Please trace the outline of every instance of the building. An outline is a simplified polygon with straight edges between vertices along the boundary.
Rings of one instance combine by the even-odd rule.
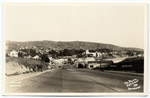
[[[32,58],[36,60],[37,60],[41,58],[37,55]]]
[[[103,57],[101,56],[106,54],[105,53],[97,52],[89,52],[89,50],[86,50],[85,53],[87,57]]]
[[[99,61],[88,61],[88,67],[89,69],[100,68],[104,68],[108,67],[113,64],[115,63],[111,60],[101,60]]]
[[[7,54],[9,55],[7,56],[14,57],[18,57],[18,52],[14,50],[13,50]]]

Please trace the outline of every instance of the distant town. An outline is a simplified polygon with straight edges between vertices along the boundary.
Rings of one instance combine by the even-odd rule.
[[[17,50],[11,50],[7,51],[6,56],[7,57],[15,57],[30,58],[38,60],[38,59],[42,59],[43,54],[44,55],[48,58],[59,58],[63,56],[63,57],[67,56],[66,57],[70,56],[71,57],[76,57],[78,58],[83,57],[87,58],[85,57],[96,57],[100,59],[109,59],[123,57],[143,57],[144,55],[143,51],[132,51],[128,50],[120,51],[114,51],[110,49],[104,49],[90,50],[86,49],[88,50],[78,49],[79,50],[73,49],[54,49],[56,48],[52,49],[46,49],[40,48],[40,49],[35,46],[32,47],[34,48],[22,47],[21,47]]]
[[[52,48],[48,48],[33,46],[29,48],[27,47],[28,46],[24,47],[20,45],[17,46],[21,46],[17,48],[19,49],[13,50],[7,49],[6,52],[6,57],[14,57],[21,58],[30,59],[42,62],[48,64],[48,68],[58,67],[56,63],[68,63],[78,68],[79,67],[88,68],[92,69],[95,68],[100,67],[99,63],[104,63],[104,68],[107,67],[105,68],[112,66],[114,69],[114,64],[117,68],[116,64],[126,59],[137,58],[144,58],[144,53],[143,51],[129,50],[116,50],[109,48],[93,49],[72,49]],[[125,65],[129,67],[133,67],[133,65],[129,64]],[[35,70],[34,68],[31,70]],[[140,69],[143,70],[143,68]],[[9,47],[8,45],[7,47]]]
[[[6,81],[9,81],[6,84],[7,88],[7,92],[37,92],[39,88],[43,92],[54,92],[52,91],[59,92],[90,92],[105,91],[109,90],[112,92],[116,91],[120,92],[129,91],[125,83],[123,86],[123,82],[128,81],[132,76],[134,80],[139,81],[139,87],[138,85],[134,87],[139,88],[134,92],[138,91],[143,92],[143,84],[144,62],[144,52],[142,49],[130,48],[125,48],[117,46],[110,45],[79,42],[63,43],[59,44],[54,42],[51,45],[51,42],[27,42],[20,43],[14,42],[12,43],[6,44],[6,58],[5,69]],[[17,84],[18,88],[14,88],[8,85],[17,86],[14,84],[9,84],[10,81]],[[104,88],[101,84],[101,82],[111,87],[104,86]],[[37,86],[33,84],[33,81],[36,81]],[[118,83],[121,84],[118,90]],[[27,86],[26,85],[27,83],[32,84]],[[84,87],[77,86],[75,85],[81,85]],[[18,86],[18,83],[22,85],[22,86]],[[73,86],[74,90],[70,90]],[[97,46],[99,48],[93,48]],[[89,81],[87,83],[83,81]],[[112,82],[117,80],[118,82]],[[94,85],[98,85],[95,88]],[[22,82],[17,82],[21,80]],[[113,83],[113,87],[111,84]],[[109,82],[109,84],[106,83]]]

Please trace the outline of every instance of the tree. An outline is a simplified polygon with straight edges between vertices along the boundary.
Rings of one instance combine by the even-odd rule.
[[[134,55],[133,51],[129,51],[131,50],[127,51],[126,55],[127,54],[129,56],[134,56]]]
[[[18,55],[18,57],[24,57],[23,53],[19,52]]]
[[[41,60],[45,62],[50,62],[49,58],[48,58],[47,54],[42,54],[41,56]]]
[[[58,54],[55,50],[51,49],[53,50],[49,51],[49,54],[51,54],[53,58],[54,58],[59,55]]]
[[[31,49],[29,50],[29,54],[33,57],[37,54],[35,50]]]

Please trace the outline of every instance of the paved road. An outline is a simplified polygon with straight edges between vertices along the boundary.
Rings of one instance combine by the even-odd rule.
[[[99,70],[80,69],[60,69],[62,68],[47,72],[46,72],[36,76],[26,79],[22,80],[20,86],[13,89],[13,92],[18,93],[34,93],[39,92],[44,93],[57,92],[61,93],[59,92],[92,92],[96,93],[103,92],[142,92],[143,90],[143,77],[139,76],[133,76],[129,75],[112,73],[99,71]],[[127,85],[123,83],[129,80],[131,80],[135,79],[139,81],[136,83],[135,83],[134,88],[132,84],[128,87],[127,86]],[[128,90],[128,88],[133,88],[135,89],[133,91],[133,89]]]

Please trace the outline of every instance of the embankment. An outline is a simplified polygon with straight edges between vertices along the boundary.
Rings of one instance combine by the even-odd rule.
[[[45,64],[40,61],[31,59],[16,57],[6,57],[5,70],[5,74],[8,75],[15,75],[25,73],[31,72],[35,71],[33,72],[40,71],[44,71],[42,70],[46,69],[46,64]]]

